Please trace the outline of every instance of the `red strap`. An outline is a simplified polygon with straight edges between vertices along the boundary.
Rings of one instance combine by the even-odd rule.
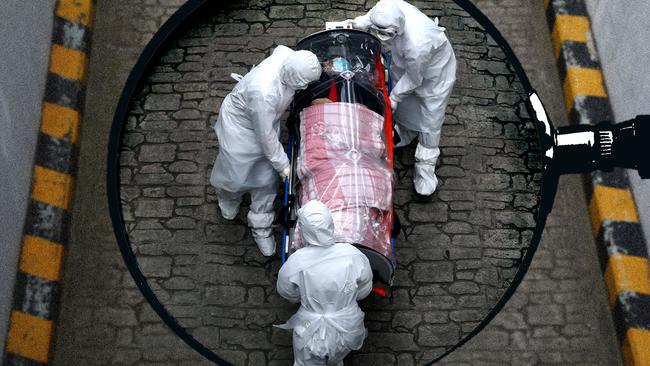
[[[333,80],[332,80],[330,89],[328,97],[331,101],[335,103],[338,102],[338,94],[336,86]]]
[[[376,287],[372,289],[372,291],[383,297],[386,297],[387,293],[386,289],[384,288],[376,288]]]

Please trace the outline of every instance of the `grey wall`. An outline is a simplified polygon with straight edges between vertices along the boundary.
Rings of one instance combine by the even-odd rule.
[[[40,121],[41,103],[49,59],[54,0],[38,1],[6,0],[0,2],[0,78],[0,346],[3,353],[5,341],[23,225],[29,194],[36,140]]]
[[[622,1],[600,0],[586,0],[589,12],[591,16],[594,37],[602,63],[605,79],[616,121],[618,122],[630,119],[640,114],[650,114],[650,3],[646,0],[630,0]],[[630,177],[632,188],[639,211],[641,222],[646,238],[646,243],[650,243],[650,180],[642,181],[636,172],[630,171]]]

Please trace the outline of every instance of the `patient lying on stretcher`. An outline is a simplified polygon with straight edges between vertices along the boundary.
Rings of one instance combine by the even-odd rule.
[[[385,119],[362,104],[334,102],[328,98],[313,99],[310,107],[305,108],[300,114],[300,146],[297,161],[297,171],[299,182],[299,202],[303,204],[311,200],[318,200],[326,204],[331,211],[335,224],[336,241],[366,246],[386,256],[390,255],[390,234],[393,182],[393,173],[386,163],[386,146],[383,133]],[[295,248],[301,247],[300,235],[296,235]]]

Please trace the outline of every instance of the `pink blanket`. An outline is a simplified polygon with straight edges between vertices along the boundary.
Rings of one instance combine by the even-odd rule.
[[[384,118],[359,104],[341,103],[329,103],[309,107],[302,111],[300,128],[301,140],[297,168],[299,181],[299,201],[301,205],[314,198],[326,204],[331,210],[335,225],[335,235],[338,242],[360,244],[373,249],[386,256],[391,256],[390,229],[394,179],[392,170],[387,167],[386,158],[386,148],[383,135],[384,125]],[[295,246],[301,247],[299,228],[297,228]]]

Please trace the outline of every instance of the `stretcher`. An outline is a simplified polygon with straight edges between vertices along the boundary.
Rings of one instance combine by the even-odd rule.
[[[314,52],[323,66],[322,78],[303,91],[299,91],[294,98],[287,123],[289,134],[287,150],[291,164],[290,174],[285,183],[284,204],[279,216],[283,231],[281,256],[283,264],[291,253],[301,247],[300,228],[296,226],[296,213],[301,205],[312,199],[320,200],[328,206],[334,219],[336,241],[353,244],[367,256],[373,270],[376,292],[382,294],[391,285],[396,264],[394,252],[395,238],[400,229],[393,205],[393,190],[395,182],[393,167],[393,125],[386,77],[380,42],[369,33],[348,29],[334,29],[313,34],[300,41],[296,48]]]

